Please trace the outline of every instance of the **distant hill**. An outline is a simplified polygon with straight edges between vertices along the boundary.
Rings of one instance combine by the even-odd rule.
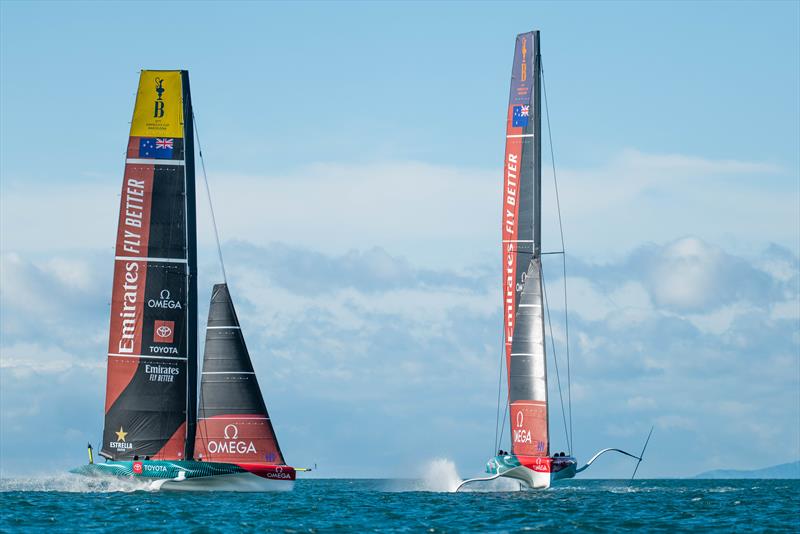
[[[750,470],[721,469],[704,472],[699,474],[694,477],[696,479],[800,479],[800,461],[787,463],[768,467],[760,469]]]

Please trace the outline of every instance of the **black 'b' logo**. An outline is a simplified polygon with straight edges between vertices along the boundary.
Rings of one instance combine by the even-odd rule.
[[[162,100],[162,96],[165,90],[163,87],[163,81],[160,77],[155,79],[156,86],[155,90],[157,94],[157,99],[154,104],[154,118],[160,118],[164,116],[164,103]]]

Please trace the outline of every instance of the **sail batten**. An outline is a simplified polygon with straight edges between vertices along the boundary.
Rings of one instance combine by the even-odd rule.
[[[549,454],[547,389],[541,271],[541,202],[540,161],[541,113],[539,101],[539,36],[537,31],[517,35],[507,118],[502,217],[503,281],[503,297],[506,361],[508,380],[512,452],[519,456],[545,456]]]

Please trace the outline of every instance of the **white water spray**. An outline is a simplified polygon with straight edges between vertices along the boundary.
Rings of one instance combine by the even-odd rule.
[[[414,491],[447,492],[455,492],[463,480],[460,476],[454,462],[446,458],[437,458],[425,463],[420,477],[409,490]],[[471,484],[462,488],[461,492],[497,492],[520,491],[519,481],[503,478],[493,480]],[[401,491],[408,491],[407,488]]]
[[[148,481],[111,477],[90,477],[67,473],[53,476],[8,478],[0,479],[0,492],[15,492],[19,491],[40,492],[94,493],[132,492],[137,491],[155,491],[159,490]]]
[[[458,473],[454,462],[445,458],[439,458],[429,461],[425,466],[423,475],[420,481],[419,491],[444,492],[454,492],[460,484],[462,480]]]

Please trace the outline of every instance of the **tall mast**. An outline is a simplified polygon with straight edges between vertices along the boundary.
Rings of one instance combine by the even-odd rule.
[[[533,259],[539,271],[539,294],[543,296],[543,274],[541,260],[542,183],[541,176],[542,167],[541,160],[541,143],[542,127],[541,120],[542,116],[541,109],[541,65],[540,42],[540,30],[533,31],[534,39],[534,71],[533,75],[534,85],[534,201],[534,240]],[[545,390],[547,387],[547,369],[545,324],[543,315],[541,323],[542,359],[545,381]],[[549,404],[545,409],[547,434],[549,438]],[[548,438],[546,450],[548,457],[550,453],[550,443]],[[540,304],[544,312],[544,303],[540,297]]]
[[[115,255],[108,351],[108,365],[102,455],[115,460],[129,460],[138,456],[161,460],[179,460],[191,455],[192,436],[187,439],[187,429],[194,426],[196,415],[197,324],[195,203],[191,108],[187,72],[178,70],[143,70],[140,75],[126,154]]]
[[[509,385],[509,404],[513,453],[519,457],[542,457],[549,453],[547,386],[544,340],[543,289],[541,279],[541,190],[540,139],[541,125],[539,31],[518,34],[516,41],[507,116],[504,182],[502,193],[503,295],[506,360]]]
[[[534,207],[533,211],[534,215],[533,225],[534,231],[534,240],[533,257],[538,259],[541,255],[541,217],[542,195],[541,170],[541,68],[540,41],[540,31],[536,29],[533,33],[534,40],[533,45],[534,60],[533,79],[534,103],[534,135],[533,139],[534,143]]]
[[[197,258],[196,207],[194,156],[193,143],[194,139],[193,124],[193,116],[188,71],[182,70],[184,132],[186,197],[187,229],[188,295],[187,340],[187,387],[186,410],[187,431],[183,457],[190,461],[194,456],[197,410],[197,390],[198,346]]]

